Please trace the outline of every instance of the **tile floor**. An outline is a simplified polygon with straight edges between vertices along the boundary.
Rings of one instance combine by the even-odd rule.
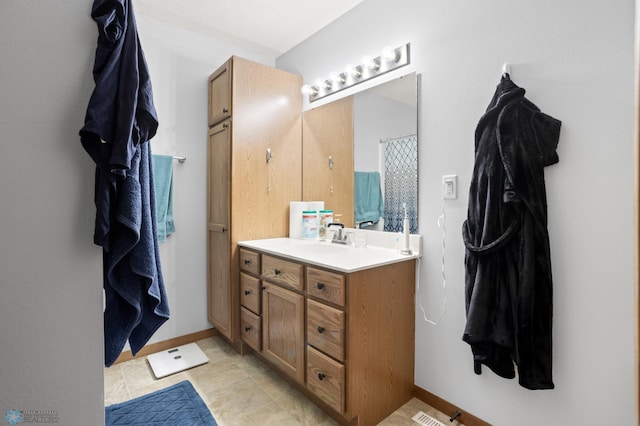
[[[136,359],[105,368],[105,406],[125,401],[164,388],[184,380],[191,382],[211,411],[219,426],[286,426],[291,425],[326,426],[338,424],[252,354],[240,356],[221,339],[214,337],[201,340],[196,343],[211,360],[207,364],[157,380],[145,358]],[[448,417],[421,401],[414,398],[379,424],[385,426],[418,425],[410,419],[419,411],[423,411],[446,425],[463,426],[457,422],[450,423]]]

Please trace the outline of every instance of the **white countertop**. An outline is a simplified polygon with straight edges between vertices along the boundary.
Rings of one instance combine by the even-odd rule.
[[[417,237],[417,246],[411,255],[401,255],[397,249],[369,244],[363,248],[358,248],[351,245],[345,245],[333,243],[326,241],[283,238],[279,238],[245,241],[238,242],[238,246],[257,250],[265,253],[289,258],[298,261],[347,273],[414,259],[419,257],[420,235],[412,235],[412,248],[414,248],[414,237]]]

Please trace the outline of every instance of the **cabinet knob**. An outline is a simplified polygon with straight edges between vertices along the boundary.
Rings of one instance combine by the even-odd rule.
[[[275,269],[274,271],[275,275],[280,275],[281,273],[282,272],[278,269]]]
[[[244,328],[245,332],[247,332],[251,330],[251,327],[249,326],[245,326]]]
[[[222,112],[224,113],[222,114],[227,114],[229,112],[228,108],[223,107]]]
[[[244,290],[244,295],[248,295],[252,292],[250,290]]]
[[[325,329],[324,327],[320,326],[319,327],[318,325],[317,330],[320,334],[324,333]]]
[[[266,288],[266,286],[262,286],[261,289],[262,290],[264,291]]]
[[[222,125],[223,129],[227,129],[229,127],[227,123],[225,123]]]
[[[246,266],[247,265],[251,264],[251,260],[249,259],[244,259],[243,262]]]
[[[318,373],[317,378],[318,376],[318,379],[322,381],[323,380],[324,380],[326,376],[324,376],[326,375],[322,373]]]
[[[319,281],[316,285],[317,289],[321,290],[325,288],[325,284],[320,282]]]

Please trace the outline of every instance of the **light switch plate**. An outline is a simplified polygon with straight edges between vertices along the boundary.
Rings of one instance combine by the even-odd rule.
[[[457,175],[442,175],[442,195],[444,200],[450,200],[457,199]]]

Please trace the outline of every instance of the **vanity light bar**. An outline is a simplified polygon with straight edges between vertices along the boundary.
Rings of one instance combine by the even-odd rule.
[[[357,65],[348,65],[343,72],[337,73],[331,73],[329,78],[323,78],[319,79],[312,85],[304,85],[301,91],[303,95],[308,96],[309,101],[312,102],[371,79],[406,65],[410,63],[409,47],[410,43],[394,48],[386,47],[379,56],[374,57],[370,56],[366,56],[362,59],[362,63]]]

